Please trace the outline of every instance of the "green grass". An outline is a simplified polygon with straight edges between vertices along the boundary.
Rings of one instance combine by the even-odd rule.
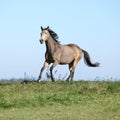
[[[94,120],[119,120],[120,116],[120,81],[114,82],[106,81],[108,82],[102,81],[103,82],[95,81],[81,81],[68,83],[63,81],[59,81],[54,83],[50,82],[44,82],[38,83],[34,82],[22,83],[1,82],[0,85],[0,120],[33,120]]]

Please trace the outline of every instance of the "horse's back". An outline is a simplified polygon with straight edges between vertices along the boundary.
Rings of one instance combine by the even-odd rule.
[[[76,48],[80,50],[81,50],[79,46],[75,44],[69,44],[65,45],[68,46],[72,48]]]
[[[77,45],[75,44],[69,44],[65,45],[67,46],[75,52],[73,53],[77,53],[78,54],[82,52],[81,48]]]
[[[81,59],[82,55],[82,50],[78,45],[74,44],[69,44],[67,45],[71,47],[72,50],[73,48],[74,54],[76,59]]]
[[[73,61],[74,59],[81,58],[82,54],[82,51],[78,45],[74,44],[68,44],[66,45],[62,45],[61,48],[61,62],[65,61],[63,62],[68,63],[69,63]]]

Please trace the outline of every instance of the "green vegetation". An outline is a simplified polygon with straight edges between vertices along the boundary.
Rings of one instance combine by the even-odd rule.
[[[39,83],[33,82],[0,82],[0,120],[33,120],[119,120],[120,116],[120,81],[113,82],[109,81],[84,81],[72,82],[70,83],[62,81],[59,81],[54,83],[50,82],[43,82]]]

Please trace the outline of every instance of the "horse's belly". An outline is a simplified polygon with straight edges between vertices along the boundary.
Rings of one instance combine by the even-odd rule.
[[[63,55],[62,55],[60,60],[60,64],[67,64],[71,63],[74,59],[74,55],[72,54],[68,55],[70,54],[65,54]]]

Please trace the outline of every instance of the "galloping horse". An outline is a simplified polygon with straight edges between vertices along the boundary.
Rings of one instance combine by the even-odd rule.
[[[82,54],[84,54],[84,60],[87,66],[88,65],[90,67],[98,67],[99,65],[99,63],[95,62],[97,63],[92,63],[90,59],[90,57],[87,51],[84,50],[79,47],[78,45],[74,44],[61,45],[59,41],[58,40],[58,36],[54,31],[49,28],[49,25],[47,28],[43,28],[41,25],[41,32],[40,37],[41,35],[40,41],[41,45],[44,41],[46,46],[45,60],[44,64],[40,71],[39,78],[38,76],[38,81],[39,83],[44,69],[50,65],[52,63],[53,63],[51,67],[50,68],[50,73],[52,82],[56,81],[55,80],[53,76],[53,75],[52,71],[55,66],[59,64],[61,65],[66,64],[70,65],[69,66],[70,75],[68,76],[67,80],[69,81],[73,79],[74,75],[74,71],[77,64],[82,57]]]

